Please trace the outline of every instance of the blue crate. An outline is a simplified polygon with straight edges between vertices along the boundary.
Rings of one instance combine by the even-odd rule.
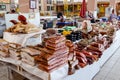
[[[103,23],[104,22],[107,22],[108,20],[108,18],[104,18],[106,17],[102,18]]]
[[[120,22],[120,16],[119,16],[117,18]]]

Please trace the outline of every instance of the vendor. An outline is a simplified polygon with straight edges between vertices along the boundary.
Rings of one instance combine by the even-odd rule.
[[[17,13],[16,12],[13,8],[10,13],[11,14]]]
[[[81,28],[82,33],[82,37],[85,38],[89,38],[88,34],[92,31],[93,28],[92,28],[90,20],[84,20],[82,24],[82,30]]]
[[[43,29],[47,29],[47,22],[48,24],[47,20],[44,20],[43,27]]]
[[[86,34],[87,34],[92,31],[92,27],[90,21],[88,20],[84,20],[82,24],[82,32]]]

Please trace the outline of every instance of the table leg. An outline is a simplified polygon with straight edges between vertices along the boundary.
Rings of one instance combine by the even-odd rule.
[[[7,79],[9,80],[13,80],[12,70],[11,70],[9,66],[7,66],[7,71],[8,69],[7,74]]]

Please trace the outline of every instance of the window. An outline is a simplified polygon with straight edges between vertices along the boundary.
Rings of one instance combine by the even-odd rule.
[[[54,7],[52,6],[47,6],[47,11],[54,10]]]
[[[47,4],[52,4],[52,0],[47,0]]]
[[[41,4],[41,0],[39,0],[39,4]]]
[[[6,10],[6,6],[4,5],[0,5],[0,10]]]
[[[57,4],[63,4],[63,1],[57,1]]]
[[[39,6],[39,11],[41,11],[41,6]]]
[[[50,6],[47,6],[47,11],[50,11]]]
[[[54,6],[51,6],[51,10],[54,10]]]

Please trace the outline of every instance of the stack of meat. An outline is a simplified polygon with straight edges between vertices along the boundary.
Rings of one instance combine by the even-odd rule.
[[[102,54],[103,46],[101,44],[94,42],[92,43],[83,49],[82,50],[76,49],[76,56],[79,62],[78,64],[82,67],[85,67],[88,63],[90,65],[91,64],[95,61],[96,61],[100,58]],[[78,45],[77,47],[79,47]]]
[[[21,48],[21,45],[13,43],[10,43],[9,45],[9,49],[10,57],[11,57],[16,60],[20,60],[21,58],[21,54],[20,54],[22,46]]]
[[[41,53],[38,60],[39,60],[39,68],[45,71],[50,72],[56,69],[57,69],[63,65],[65,65],[67,63],[68,59],[68,49],[65,45],[65,37],[61,35],[56,35],[52,36],[52,37],[47,39],[45,43],[45,49],[44,47],[41,51]]]
[[[73,53],[74,51],[75,46],[74,45],[72,41],[68,40],[67,39],[65,45],[66,43],[66,45],[69,49],[69,53]]]
[[[107,30],[107,35],[112,36],[115,34],[115,29],[112,25],[112,27],[109,27]]]
[[[31,47],[28,47],[21,49],[21,53],[22,61],[30,65],[34,66],[36,64],[35,57],[39,55],[40,53],[40,51]]]
[[[110,46],[113,40],[112,37],[108,36],[101,36],[100,38],[99,36],[97,40],[96,38],[96,42],[93,42],[88,45],[85,47],[81,48],[81,46],[78,46],[82,44],[77,44],[77,46],[75,50],[77,59],[78,59],[79,63],[78,63],[81,67],[85,67],[87,64],[91,64],[95,61],[96,61],[102,56],[102,52]]]
[[[119,20],[116,27],[118,31],[120,28],[120,21]]]
[[[76,60],[75,54],[74,53],[75,45],[72,41],[68,40],[67,39],[65,45],[66,43],[66,45],[69,49],[68,60]]]
[[[80,50],[84,49],[88,44],[89,46],[89,41],[86,39],[82,39],[77,43],[76,44],[77,48],[75,49]]]
[[[9,55],[8,46],[9,48],[8,43],[9,42],[4,41],[6,40],[0,39],[0,56],[4,57],[8,57]]]
[[[113,41],[113,36],[105,35],[104,36],[98,37],[99,38],[95,41],[98,43],[103,45],[106,50],[109,46],[110,46]]]

